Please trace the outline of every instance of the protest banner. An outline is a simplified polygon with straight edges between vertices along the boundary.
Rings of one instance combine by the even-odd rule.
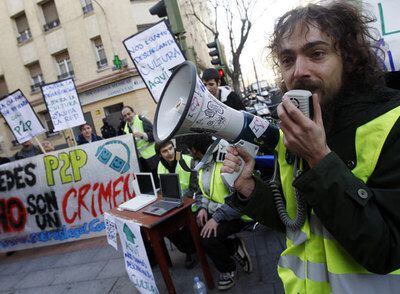
[[[4,118],[19,144],[27,141],[31,139],[37,135],[42,133],[46,131],[37,116],[29,102],[23,94],[21,90],[18,90],[4,97],[0,101],[0,112]]]
[[[372,26],[379,32],[381,37],[376,45],[385,52],[386,56],[385,60],[380,60],[385,71],[400,71],[400,19],[398,16],[400,9],[400,3],[396,0],[365,0],[363,4],[364,9],[373,13],[377,20]],[[379,50],[375,49],[380,59]]]
[[[97,236],[105,234],[105,225],[103,219],[103,213],[136,196],[133,181],[139,169],[137,157],[131,134],[78,146],[5,164],[0,166],[0,252],[4,252],[49,245]]]
[[[152,293],[152,294],[159,293],[156,285],[151,267],[148,259],[147,254],[140,231],[140,225],[132,221],[116,217],[114,219],[123,249],[125,265],[126,270],[130,280],[138,291],[143,294]]]
[[[172,73],[171,69],[185,61],[185,58],[174,38],[167,26],[164,20],[153,26],[134,35],[124,40],[123,43],[140,75],[144,81],[152,96],[156,103],[159,101],[163,90],[168,80]]]
[[[41,87],[42,94],[52,122],[54,127],[54,131],[59,131],[71,128],[86,123],[83,114],[79,98],[72,78],[40,86]]]

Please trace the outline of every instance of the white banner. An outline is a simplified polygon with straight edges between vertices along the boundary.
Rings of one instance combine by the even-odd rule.
[[[5,164],[0,166],[0,252],[4,252],[77,240],[105,234],[105,224],[103,220],[103,213],[136,196],[134,186],[135,174],[139,169],[132,135],[126,135],[49,153]]]
[[[54,131],[59,131],[82,125],[85,121],[79,99],[74,83],[72,78],[41,86],[42,93],[54,127]]]
[[[32,107],[26,98],[20,90],[18,90],[3,98],[0,102],[0,112],[3,116],[18,142],[22,143],[31,139],[37,135],[42,133],[46,131],[37,116]]]
[[[156,285],[151,267],[147,255],[140,231],[140,226],[135,222],[115,217],[115,222],[117,226],[118,232],[123,249],[124,254],[125,266],[127,272],[130,280],[138,291],[143,294],[148,293],[159,293]]]
[[[399,15],[400,7],[400,2],[397,0],[367,0],[362,2],[365,10],[373,13],[377,20],[374,24],[375,29],[379,31],[381,37],[377,45],[386,53],[385,60],[382,62],[386,71],[400,71],[400,19]]]
[[[185,61],[185,59],[168,27],[164,21],[162,21],[153,26],[130,37],[123,41],[124,45],[137,69],[147,86],[157,104],[159,100],[162,92],[171,74],[171,69]]]

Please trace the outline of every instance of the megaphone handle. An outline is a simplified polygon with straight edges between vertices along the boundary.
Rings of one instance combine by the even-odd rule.
[[[240,157],[241,163],[239,171],[231,173],[221,173],[221,176],[224,183],[230,187],[234,188],[234,183],[235,181],[240,175],[244,167],[244,160]],[[243,140],[240,140],[239,142],[233,145],[234,146],[239,146],[249,153],[252,157],[255,157],[259,149],[257,145],[248,142]]]

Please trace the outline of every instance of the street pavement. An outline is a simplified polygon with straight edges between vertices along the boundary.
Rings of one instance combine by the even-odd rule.
[[[77,241],[63,244],[20,251],[8,257],[0,253],[0,293],[26,294],[81,293],[86,294],[111,293],[115,294],[138,293],[126,274],[121,246],[119,246],[119,251],[108,245],[105,236],[86,240]],[[243,232],[237,235],[244,238],[253,263],[253,272],[249,274],[244,273],[239,265],[236,286],[224,293],[283,293],[283,286],[277,274],[276,267],[279,255],[284,245],[284,236],[261,226],[255,232],[260,268],[257,265],[252,232]],[[169,250],[173,265],[170,271],[177,293],[193,293],[193,278],[198,275],[204,283],[204,278],[199,263],[191,271],[184,268],[185,255],[179,252],[175,247],[171,248],[168,239],[166,243]],[[167,292],[159,267],[155,265],[153,271],[160,294]],[[218,274],[209,260],[215,282],[217,284]],[[223,293],[215,289],[207,293]]]

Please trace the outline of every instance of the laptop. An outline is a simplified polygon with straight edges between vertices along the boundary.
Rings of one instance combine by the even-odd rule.
[[[136,211],[157,200],[157,196],[154,181],[151,173],[135,173],[136,177],[138,186],[138,190],[135,197],[119,205],[119,208],[126,210],[132,211]]]
[[[179,178],[179,174],[173,173],[168,174],[159,174],[162,200],[159,201],[146,208],[143,212],[149,214],[160,216],[164,214],[173,209],[182,205],[182,193]]]

